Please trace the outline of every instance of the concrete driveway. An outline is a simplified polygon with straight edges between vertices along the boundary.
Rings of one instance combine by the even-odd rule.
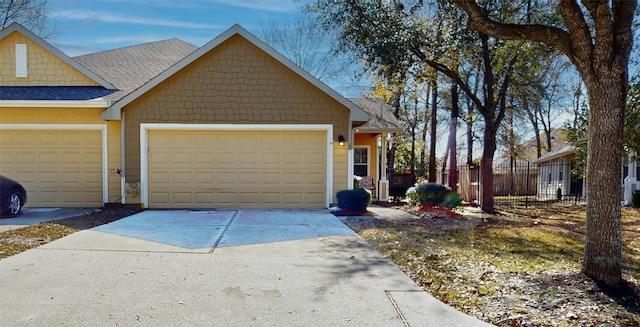
[[[22,214],[17,217],[9,218],[0,218],[0,232],[6,231],[8,230],[21,228],[30,225],[42,222],[64,219],[84,214],[97,209],[93,208],[24,208]]]
[[[441,303],[420,289],[392,263],[383,257],[333,215],[319,211],[153,211],[149,210],[109,224],[79,232],[36,249],[0,260],[0,326],[41,326],[45,325],[96,326],[488,326]]]

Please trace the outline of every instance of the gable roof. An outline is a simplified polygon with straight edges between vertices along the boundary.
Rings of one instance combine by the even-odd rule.
[[[575,154],[576,153],[576,149],[573,145],[569,144],[565,144],[549,152],[537,159],[537,162],[540,163],[550,161],[552,160],[570,156]]]
[[[127,95],[107,109],[102,114],[102,118],[106,120],[117,120],[121,119],[121,112],[122,108],[161,83],[230,38],[236,35],[240,36],[269,55],[277,61],[293,71],[313,85],[346,107],[350,110],[350,118],[352,122],[365,122],[369,120],[369,115],[363,110],[342,96],[325,84],[295,64],[278,52],[237,24],[230,28],[200,48],[196,50],[177,63],[153,78],[148,82]]]
[[[389,109],[389,107],[381,98],[349,98],[349,100],[368,113],[370,118],[369,121],[358,127],[355,131],[357,133],[370,133],[393,132],[401,132],[403,129],[401,124]]]
[[[75,60],[115,85],[120,90],[104,98],[114,102],[126,96],[175,64],[197,49],[194,45],[175,38],[165,40],[98,52],[74,57]]]
[[[15,22],[0,31],[0,41],[14,32],[18,32],[48,51],[83,74],[103,87],[107,89],[116,89],[116,87],[98,75],[72,59],[61,51],[54,47],[46,41],[33,33],[18,23]]]

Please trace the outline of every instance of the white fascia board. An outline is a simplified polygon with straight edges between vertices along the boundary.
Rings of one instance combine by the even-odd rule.
[[[7,107],[24,108],[28,107],[29,108],[105,108],[109,107],[109,101],[99,98],[100,99],[84,100],[0,100],[0,108]]]

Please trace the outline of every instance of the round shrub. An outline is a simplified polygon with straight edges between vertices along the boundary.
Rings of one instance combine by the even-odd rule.
[[[421,183],[408,189],[406,193],[406,197],[409,203],[415,205],[431,205],[438,206],[455,207],[461,204],[461,199],[457,192],[453,191],[445,186],[437,183]]]
[[[367,190],[360,188],[349,190],[344,190],[337,192],[336,196],[338,200],[338,207],[345,210],[349,210],[359,212],[365,212],[367,207],[371,202],[371,194]]]

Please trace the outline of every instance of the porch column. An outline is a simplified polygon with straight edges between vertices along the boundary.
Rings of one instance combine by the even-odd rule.
[[[380,139],[381,143],[380,174],[378,182],[378,201],[389,201],[389,182],[387,178],[387,142],[386,144],[387,137],[387,133],[381,133]]]

